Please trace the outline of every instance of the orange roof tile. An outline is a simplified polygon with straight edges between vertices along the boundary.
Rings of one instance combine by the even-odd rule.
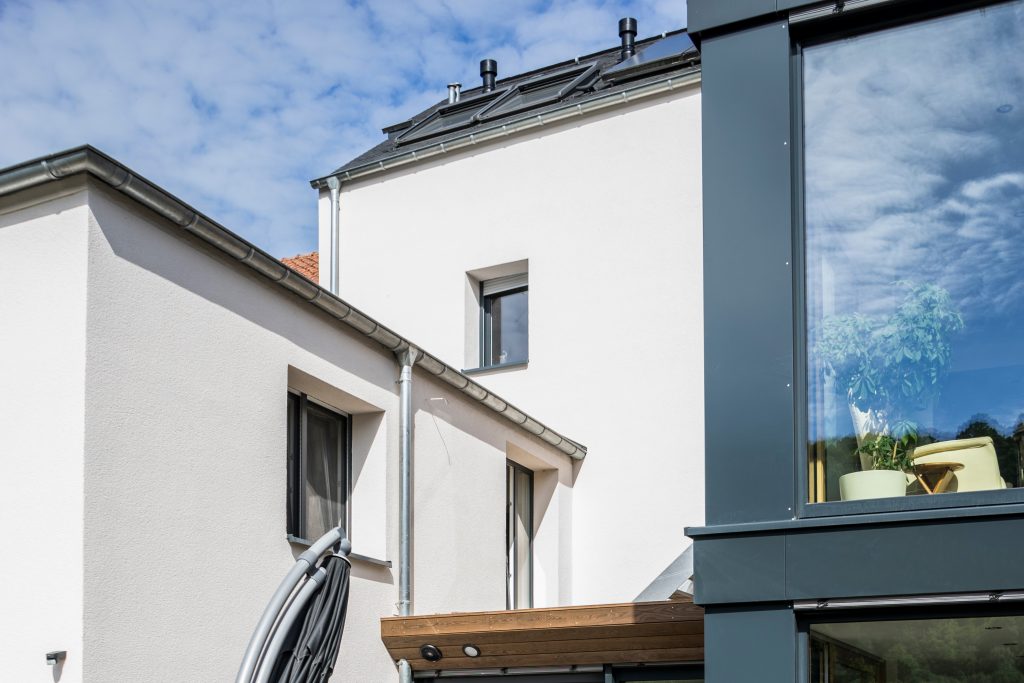
[[[307,254],[302,254],[289,258],[284,258],[280,260],[291,269],[295,270],[308,279],[319,284],[319,256],[317,250]]]

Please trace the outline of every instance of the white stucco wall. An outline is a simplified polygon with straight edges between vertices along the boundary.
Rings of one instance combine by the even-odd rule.
[[[530,295],[530,368],[489,373],[477,379],[590,447],[573,489],[572,603],[630,601],[688,545],[682,528],[704,522],[701,141],[700,94],[696,87],[455,153],[451,156],[341,185],[340,294],[454,365],[474,365],[477,314],[467,302],[467,272],[528,259]],[[320,194],[321,253],[329,244],[329,199]],[[392,286],[376,286],[383,272]],[[608,562],[609,549],[620,560]]]
[[[66,183],[43,209],[28,196],[0,207],[0,475],[0,619],[0,680],[28,683],[53,683],[53,672],[44,659],[47,651],[68,651],[59,677],[62,683],[82,682],[83,536],[82,505],[86,315],[86,209],[83,187]]]
[[[355,415],[352,530],[355,552],[397,560],[397,367],[393,356],[229,260],[196,247],[137,206],[99,186],[90,185],[85,455],[84,612],[87,681],[144,680],[179,681],[230,680],[265,601],[301,549],[285,540],[286,392],[290,384]],[[504,607],[504,470],[507,451],[527,454],[572,483],[568,459],[502,418],[416,372],[415,557],[414,606],[419,613]],[[395,681],[395,670],[379,638],[379,617],[395,614],[397,571],[356,560],[347,625],[340,658],[344,681]],[[560,539],[538,558],[559,582]],[[555,491],[550,535],[570,498],[567,491]]]

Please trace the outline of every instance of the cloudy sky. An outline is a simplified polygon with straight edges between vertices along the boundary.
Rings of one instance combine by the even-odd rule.
[[[448,81],[477,84],[479,59],[491,56],[499,61],[500,77],[615,45],[620,16],[636,16],[641,38],[686,26],[685,0],[368,0],[330,0],[326,2],[169,0],[154,2],[127,0],[0,0],[0,63],[5,66],[0,98],[0,167],[84,143],[91,143],[279,257],[315,249],[315,196],[307,180],[323,175],[384,139],[379,128],[401,120],[443,98]]]

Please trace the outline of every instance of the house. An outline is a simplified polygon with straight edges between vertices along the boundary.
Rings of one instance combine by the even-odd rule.
[[[702,48],[706,469],[706,522],[687,531],[695,541],[696,601],[704,606],[707,682],[768,681],[1024,681],[1023,550],[1017,540],[1024,529],[1018,422],[1024,409],[1024,276],[1020,268],[1024,242],[1024,106],[1021,97],[1024,2],[808,2],[803,0],[689,1],[690,30]]]
[[[0,271],[0,318],[6,326],[0,432],[3,531],[9,540],[0,657],[21,681],[41,678],[50,651],[57,680],[215,680],[230,677],[265,597],[320,525],[342,517],[354,543],[352,602],[340,659],[343,680],[468,679],[490,683],[598,683],[693,680],[821,683],[1024,680],[1024,553],[1016,542],[1024,526],[1024,361],[1023,118],[1024,2],[689,0],[690,29],[637,42],[635,22],[621,21],[619,47],[505,79],[484,59],[479,88],[452,87],[443,102],[390,127],[382,144],[312,183],[319,193],[321,287],[96,150],[84,147],[0,171],[0,244],[11,266]]]
[[[352,589],[338,680],[396,681],[395,666],[380,638],[380,618],[396,615],[400,526],[410,507],[400,502],[402,394],[409,391],[411,425],[414,601],[426,613],[506,608],[506,516],[529,526],[530,537],[512,541],[532,548],[533,594],[537,605],[561,605],[572,587],[569,568],[575,475],[587,449],[561,431],[509,402],[109,157],[87,146],[0,170],[0,320],[4,320],[0,373],[0,525],[5,541],[0,599],[0,679],[15,681],[231,681],[256,621],[276,585],[311,539],[341,520],[353,543]],[[529,473],[534,498],[507,498],[508,468]]]
[[[584,435],[589,451],[587,465],[579,470],[574,498],[571,605],[632,601],[656,584],[667,598],[681,582],[676,571],[690,543],[681,530],[704,520],[701,162],[701,78],[699,54],[684,30],[637,41],[635,19],[608,26],[611,48],[506,78],[492,59],[481,62],[481,82],[474,87],[452,86],[449,98],[385,129],[382,143],[312,183],[319,193],[321,282],[337,278],[339,294],[413,336],[448,362],[514,402],[530,406],[570,433]],[[380,272],[387,272],[394,286],[383,288],[373,284]],[[610,538],[621,561],[607,562]]]

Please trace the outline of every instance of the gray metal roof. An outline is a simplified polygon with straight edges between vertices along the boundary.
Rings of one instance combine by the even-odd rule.
[[[481,103],[477,114],[470,123],[453,126],[449,132],[442,126],[434,133],[419,137],[414,134],[434,121],[450,106],[446,98],[405,121],[394,124],[382,130],[389,138],[323,177],[310,181],[314,187],[320,187],[325,178],[336,175],[343,178],[372,167],[383,169],[389,160],[408,155],[471,135],[477,130],[494,127],[528,116],[538,116],[555,110],[578,105],[678,75],[700,71],[700,56],[683,29],[636,42],[636,57],[620,64],[620,46],[498,80],[494,92],[502,92],[496,103],[493,98]],[[554,98],[542,98],[522,106],[510,106],[524,84],[532,84],[585,65],[596,67],[592,75],[574,87]],[[460,102],[470,102],[485,94],[481,86],[462,91]],[[650,59],[643,59],[645,51],[652,55]]]

